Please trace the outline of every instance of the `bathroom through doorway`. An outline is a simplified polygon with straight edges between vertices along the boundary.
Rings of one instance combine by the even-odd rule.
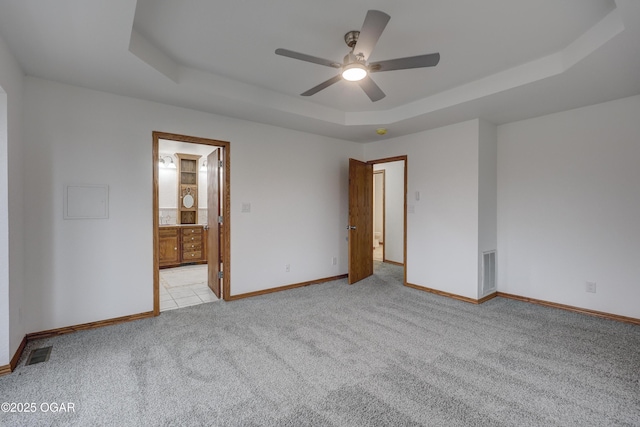
[[[153,181],[154,241],[154,313],[187,306],[216,301],[221,297],[225,299],[229,296],[230,253],[229,194],[229,142],[157,132],[153,132],[153,143],[154,172]]]

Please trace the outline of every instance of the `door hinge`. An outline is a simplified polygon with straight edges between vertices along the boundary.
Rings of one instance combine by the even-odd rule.
[[[220,271],[218,273],[218,278],[221,279],[223,278],[223,273],[224,272]]]
[[[223,224],[223,216],[219,216],[218,218],[218,222],[219,224]]]
[[[219,167],[223,167],[223,161],[221,160],[219,160]]]

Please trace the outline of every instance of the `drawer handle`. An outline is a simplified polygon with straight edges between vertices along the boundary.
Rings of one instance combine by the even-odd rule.
[[[174,251],[178,250],[177,249],[177,247],[174,247]]]

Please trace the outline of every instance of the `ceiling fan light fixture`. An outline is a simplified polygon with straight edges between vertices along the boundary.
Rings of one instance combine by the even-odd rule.
[[[355,62],[347,65],[343,67],[342,76],[345,80],[350,81],[359,81],[365,78],[369,74],[366,68],[363,64]]]
[[[385,94],[369,75],[369,73],[376,72],[431,67],[437,65],[440,59],[439,53],[430,54],[399,58],[377,62],[369,64],[368,60],[380,37],[390,19],[389,15],[378,10],[368,10],[360,31],[353,30],[345,34],[344,39],[350,50],[341,63],[334,61],[280,48],[275,50],[275,54],[340,70],[336,75],[325,81],[300,94],[302,96],[311,96],[343,80],[358,82],[358,84],[373,103],[384,98]]]

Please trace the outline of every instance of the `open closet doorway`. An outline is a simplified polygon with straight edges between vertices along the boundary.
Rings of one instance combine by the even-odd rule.
[[[209,302],[228,297],[230,284],[230,239],[229,208],[230,194],[229,142],[158,132],[153,132],[153,158],[154,290],[154,314],[158,315],[162,311]]]

